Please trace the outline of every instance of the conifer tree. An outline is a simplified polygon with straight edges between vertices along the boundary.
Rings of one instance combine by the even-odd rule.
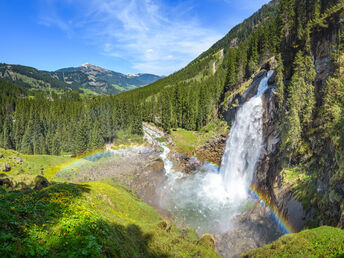
[[[314,109],[315,101],[313,83],[316,75],[313,62],[310,56],[306,55],[301,51],[298,51],[294,64],[294,73],[288,88],[288,109],[286,115],[286,121],[283,140],[285,149],[291,153],[295,150],[301,140],[302,128],[308,125],[311,121],[312,113]]]

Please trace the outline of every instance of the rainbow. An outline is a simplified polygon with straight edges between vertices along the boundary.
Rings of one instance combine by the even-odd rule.
[[[273,206],[265,194],[261,193],[255,186],[251,185],[249,191],[252,197],[257,200],[260,200],[260,204],[265,206],[269,208],[270,210],[271,217],[280,229],[283,234],[294,233],[298,231],[292,226],[292,224],[288,222],[286,218],[280,213],[278,208]],[[77,170],[80,166],[86,164],[91,161],[96,161],[105,156],[111,155],[111,151],[116,153],[116,150],[101,149],[84,155],[73,158],[72,161],[65,163],[58,168],[58,172],[63,171],[73,170]],[[210,170],[220,171],[220,167],[217,165],[209,162],[205,162],[204,165],[208,166]],[[129,147],[124,148],[119,148],[118,150],[125,149]],[[133,147],[132,145],[128,148]]]
[[[80,166],[84,165],[90,162],[96,161],[103,157],[107,157],[111,155],[111,151],[109,150],[101,149],[99,150],[72,158],[71,157],[71,161],[65,163],[58,167],[58,172],[62,171],[73,170],[80,168]]]
[[[272,218],[284,234],[293,233],[297,232],[297,231],[293,226],[292,224],[288,222],[286,218],[280,213],[278,208],[273,206],[267,197],[267,196],[260,192],[257,188],[252,185],[250,187],[250,192],[254,197],[254,198],[258,200],[260,199],[266,207],[267,206],[270,210],[271,216]]]
[[[278,208],[273,206],[269,200],[269,198],[258,190],[255,186],[251,185],[249,191],[249,192],[253,198],[257,200],[262,200],[260,201],[264,203],[262,204],[270,209],[270,211],[271,217],[282,232],[284,234],[292,233],[296,233],[297,231],[292,224],[288,222],[288,221],[280,212]],[[205,162],[204,165],[209,166],[207,167],[212,168],[220,172],[220,166],[217,165],[213,163]]]

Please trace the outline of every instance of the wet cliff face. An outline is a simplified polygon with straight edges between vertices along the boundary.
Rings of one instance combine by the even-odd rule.
[[[256,166],[253,183],[260,192],[264,194],[273,207],[276,207],[281,215],[286,218],[296,231],[302,230],[305,226],[305,222],[308,217],[302,205],[293,195],[290,185],[283,184],[283,179],[281,174],[282,168],[280,161],[280,150],[281,140],[279,127],[281,116],[280,118],[278,108],[273,77],[269,82],[271,87],[265,92],[263,100],[264,110],[265,110],[263,118],[263,143],[261,154]]]
[[[279,149],[281,143],[279,126],[283,118],[279,114],[276,101],[276,97],[271,89],[264,94],[264,104],[265,112],[263,120],[264,134],[264,146],[259,160],[257,164],[254,179],[254,183],[257,188],[266,195],[272,204],[279,209],[280,213],[292,224],[297,231],[302,230],[305,226],[307,221],[316,221],[320,225],[329,223],[325,221],[331,221],[330,225],[336,225],[337,220],[340,227],[344,227],[344,213],[336,202],[331,200],[331,193],[344,191],[331,188],[330,179],[331,172],[335,169],[334,161],[330,158],[326,159],[318,170],[322,173],[314,184],[318,196],[325,196],[330,192],[330,198],[326,206],[322,205],[320,200],[321,198],[312,200],[312,208],[306,211],[300,202],[296,200],[292,190],[292,186],[283,180]],[[316,110],[314,113],[314,122],[312,126],[314,129],[318,127],[319,109],[323,103],[324,93],[327,78],[332,75],[334,71],[333,58],[332,53],[336,48],[339,41],[339,31],[344,29],[344,19],[343,15],[336,14],[329,20],[327,28],[315,28],[311,36],[312,41],[311,53],[314,63],[316,71],[316,78],[314,83],[316,96]],[[328,154],[328,157],[335,156],[328,144],[322,140],[321,132],[317,130],[312,130],[316,133],[310,134],[309,139],[312,150],[312,154],[315,159],[323,159],[324,153]],[[321,152],[317,151],[321,148]]]
[[[274,88],[269,88],[265,93],[263,99],[263,105],[265,111],[263,117],[263,143],[261,154],[259,159],[257,163],[253,181],[253,184],[273,202],[276,202],[275,198],[273,194],[273,186],[275,179],[278,175],[279,170],[280,172],[280,167],[277,161],[278,160],[279,146],[281,141],[279,132],[276,128],[278,111],[277,106],[276,96],[274,92]]]

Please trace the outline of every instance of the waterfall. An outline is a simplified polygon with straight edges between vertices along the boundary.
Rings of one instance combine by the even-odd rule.
[[[226,144],[225,152],[222,159],[222,163],[220,171],[216,166],[207,163],[202,166],[197,172],[191,175],[186,175],[172,169],[173,165],[171,161],[168,157],[169,149],[167,143],[156,141],[162,150],[161,157],[164,162],[167,179],[159,189],[161,199],[159,205],[173,214],[175,219],[195,228],[199,234],[207,232],[215,233],[218,232],[226,232],[232,225],[231,219],[237,215],[245,211],[250,204],[254,205],[255,201],[249,195],[248,191],[253,175],[255,166],[261,151],[263,140],[263,132],[262,117],[264,112],[262,96],[268,87],[268,80],[274,72],[270,70],[265,78],[262,79],[257,90],[257,94],[244,104],[238,111]],[[144,127],[146,138],[151,141],[162,136],[148,128]]]
[[[263,78],[260,83],[258,89],[257,94],[244,104],[238,111],[227,141],[226,146],[221,165],[221,171],[226,189],[230,196],[235,200],[239,201],[247,198],[248,190],[251,183],[256,163],[260,154],[263,142],[263,128],[262,119],[264,111],[262,95],[268,87],[268,81],[274,71],[269,71],[266,77]]]

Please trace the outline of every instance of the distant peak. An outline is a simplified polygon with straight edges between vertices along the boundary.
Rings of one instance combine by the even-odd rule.
[[[95,70],[99,72],[108,72],[110,71],[111,73],[111,70],[106,69],[99,66],[93,65],[89,63],[84,63],[86,64],[83,64],[79,67],[81,68],[93,70]]]

